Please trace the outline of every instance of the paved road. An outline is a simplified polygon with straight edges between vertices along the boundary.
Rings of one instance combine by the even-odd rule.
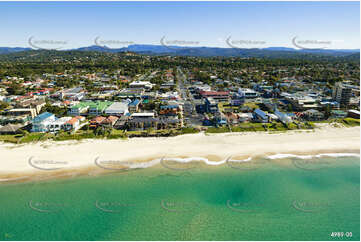
[[[187,95],[187,92],[186,83],[188,83],[186,75],[183,73],[182,69],[178,67],[177,70],[177,80],[178,78],[177,88],[180,93],[182,99],[184,103],[183,108],[184,119],[185,119],[188,125],[193,127],[202,125],[202,123],[203,117],[197,113],[192,95]]]

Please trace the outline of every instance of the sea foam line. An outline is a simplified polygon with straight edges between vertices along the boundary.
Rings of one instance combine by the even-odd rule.
[[[360,157],[360,154],[352,153],[321,153],[323,154],[311,155],[304,155],[286,154],[277,154],[268,156],[265,158],[272,159],[278,159],[291,158],[308,159],[326,157],[335,157],[333,158],[342,157]]]

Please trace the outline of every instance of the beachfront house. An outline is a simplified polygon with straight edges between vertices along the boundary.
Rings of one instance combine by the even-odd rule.
[[[117,121],[118,119],[118,117],[116,116],[110,116],[108,117],[101,122],[101,125],[104,126],[113,128],[113,127]]]
[[[79,129],[80,127],[80,119],[76,117],[73,117],[73,118],[67,121],[64,125],[64,130],[66,131],[75,130],[75,131]]]
[[[292,122],[291,116],[290,118],[288,115],[277,110],[273,113],[279,118],[277,119],[283,123],[288,123]]]
[[[255,122],[268,123],[270,118],[266,113],[259,109],[255,109],[253,113],[253,119]]]
[[[56,120],[56,118],[54,114],[47,112],[45,112],[37,116],[31,121],[32,125],[31,133],[32,132],[47,132],[48,130],[48,126]]]
[[[16,134],[20,132],[20,129],[24,126],[21,124],[8,124],[2,127],[0,127],[0,134],[4,135],[5,134]]]
[[[105,111],[105,114],[108,115],[119,116],[126,115],[128,112],[128,103],[126,102],[115,102],[109,106]]]
[[[51,123],[48,126],[48,131],[51,132],[59,132],[61,130],[65,129],[65,125],[68,121],[72,119],[71,117],[62,117],[60,118],[55,120]]]
[[[151,128],[155,128],[156,130],[159,120],[155,117],[154,113],[133,113],[128,120],[129,130],[142,130]]]
[[[101,125],[101,124],[106,118],[102,116],[96,116],[98,117],[94,117],[91,121],[90,119],[89,126],[91,128],[96,128]]]

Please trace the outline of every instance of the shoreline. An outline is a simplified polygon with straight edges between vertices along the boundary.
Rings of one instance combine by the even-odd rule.
[[[134,138],[127,140],[105,140],[59,141],[50,141],[21,145],[10,144],[4,143],[0,145],[0,184],[16,181],[24,181],[32,179],[43,179],[62,177],[71,177],[81,175],[96,175],[105,173],[118,172],[127,168],[142,168],[159,165],[160,159],[165,158],[178,159],[178,162],[184,163],[197,160],[204,161],[210,166],[219,165],[227,159],[231,158],[240,162],[247,162],[258,157],[265,157],[271,159],[291,158],[293,156],[304,156],[304,159],[313,158],[308,155],[328,154],[326,156],[351,155],[359,156],[360,150],[360,127],[336,128],[325,125],[313,131],[291,131],[280,133],[250,132],[211,134],[200,133],[169,137]],[[182,161],[178,158],[187,158]]]

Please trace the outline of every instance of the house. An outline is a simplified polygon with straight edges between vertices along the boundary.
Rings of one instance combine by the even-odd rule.
[[[64,124],[64,130],[66,131],[75,130],[75,131],[79,129],[80,127],[80,120],[76,117],[74,117],[68,121]]]
[[[100,102],[92,102],[89,107],[88,115],[99,115],[104,114],[105,110],[113,104],[113,102],[107,101],[104,101]]]
[[[290,118],[288,115],[277,110],[274,113],[282,123],[288,123],[292,122],[291,116]]]
[[[110,116],[108,117],[101,122],[101,124],[102,126],[113,127],[118,119],[118,117],[114,116]]]
[[[144,93],[144,88],[124,88],[126,89],[122,89],[117,96],[117,97],[125,99],[128,98],[141,98]]]
[[[45,112],[37,116],[31,121],[32,125],[31,133],[32,132],[47,132],[48,130],[48,126],[56,120],[56,118],[54,114],[47,112]]]
[[[303,112],[302,111],[301,117],[302,119],[310,121],[316,121],[324,119],[324,114],[321,112],[317,110],[313,109],[308,109],[310,110],[307,110]]]
[[[19,133],[20,129],[24,126],[21,124],[8,124],[0,128],[0,134],[15,134]]]
[[[238,90],[238,94],[242,97],[250,99],[252,98],[256,98],[260,95],[257,92],[251,89],[245,88],[239,88]]]
[[[38,114],[36,109],[34,108],[14,108],[7,111],[6,112],[7,115],[16,116],[28,116],[32,119],[36,117],[37,115]]]
[[[360,119],[360,111],[356,110],[348,110],[348,112],[347,116],[352,118],[359,119]]]
[[[60,130],[64,130],[65,128],[65,124],[73,118],[69,117],[62,117],[60,118],[55,120],[51,123],[48,126],[48,131],[51,132],[59,132]]]
[[[347,116],[347,112],[340,110],[331,110],[331,117],[334,118],[345,118]]]
[[[129,117],[130,116],[121,116],[116,122],[113,126],[113,128],[118,129],[118,130],[121,129],[122,129],[122,130],[127,128],[127,124]]]
[[[216,113],[216,114],[214,118],[217,125],[226,125],[228,122],[226,117],[223,113],[220,112]]]
[[[229,97],[229,92],[224,91],[220,92],[214,91],[201,91],[200,94],[203,98],[206,98],[211,97],[217,100],[222,101],[228,101]]]
[[[135,99],[135,100],[130,103],[129,102],[128,108],[129,106],[129,112],[135,113],[133,112],[138,112],[140,103],[141,103],[141,100],[139,99]]]
[[[253,113],[253,118],[255,122],[268,123],[269,121],[269,117],[266,113],[259,109],[255,109],[255,111]]]
[[[156,129],[160,120],[156,118],[151,116],[137,117],[136,115],[135,117],[131,117],[128,121],[129,126],[129,130],[143,130],[147,129],[152,128]]]
[[[126,102],[115,102],[109,106],[105,111],[104,113],[107,115],[111,115],[118,116],[126,115],[128,112],[128,103]]]
[[[89,126],[91,128],[96,128],[101,125],[101,124],[106,118],[102,116],[96,116],[98,117],[94,117],[91,121],[90,119]]]
[[[74,88],[66,89],[58,92],[52,95],[52,97],[56,97],[62,100],[72,100],[77,101],[81,100],[85,97],[86,93],[84,89],[80,87],[76,87]]]
[[[88,111],[89,107],[91,104],[91,102],[81,102],[77,104],[72,106],[68,109],[68,115],[72,116],[76,116],[85,115]]]
[[[241,122],[247,122],[252,120],[253,118],[253,114],[251,113],[239,113],[238,115],[240,123]]]
[[[150,89],[156,84],[153,84],[147,81],[135,81],[129,84],[130,89],[131,88],[141,88]]]
[[[182,127],[182,121],[180,119],[176,118],[166,117],[161,117],[163,118],[159,118],[158,125],[157,124],[157,129],[162,129],[177,128]]]
[[[25,100],[20,102],[16,104],[16,107],[20,108],[24,108],[35,109],[36,111],[36,115],[38,115],[43,107],[47,104],[46,103],[44,99],[39,99],[37,100],[31,99],[29,100]]]
[[[178,105],[161,105],[160,108],[159,114],[162,115],[177,115],[180,110],[180,106]]]
[[[154,113],[133,113],[128,120],[129,130],[142,130],[150,128],[155,128],[156,130],[159,120],[160,119],[155,118],[155,117]]]

